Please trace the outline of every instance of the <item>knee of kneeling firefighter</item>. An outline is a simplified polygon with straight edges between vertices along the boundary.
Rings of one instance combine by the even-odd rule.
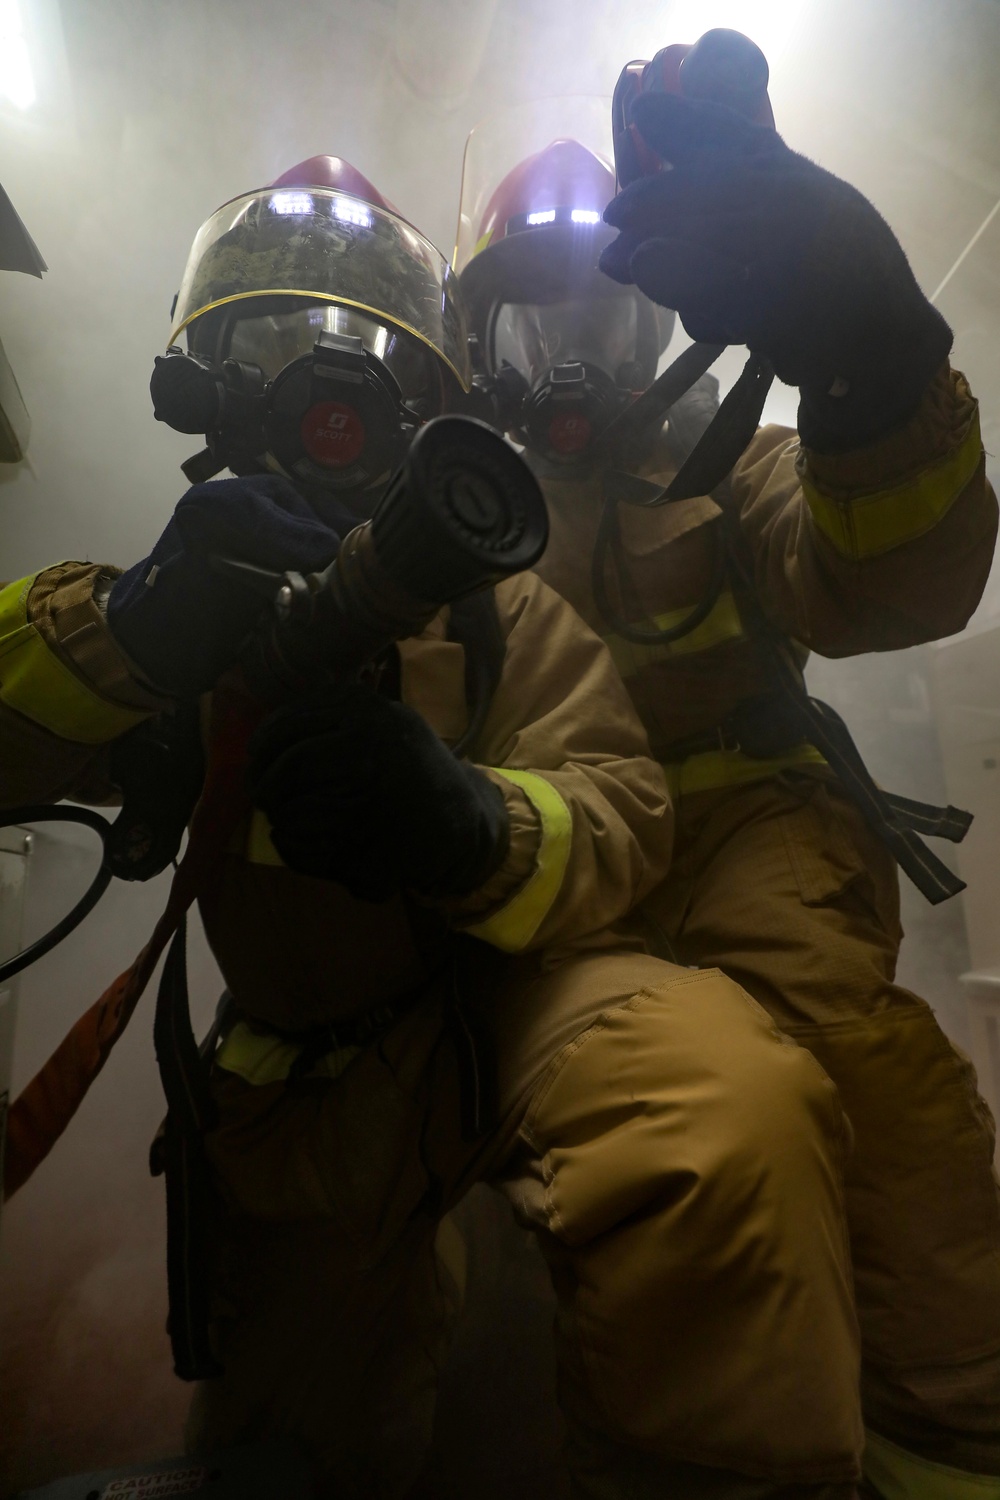
[[[847,1134],[834,1088],[810,1055],[780,1036],[759,1006],[717,971],[692,972],[641,993],[603,1017],[558,1058],[528,1111],[526,1132],[542,1159],[549,1254],[571,1272],[559,1284],[573,1288],[565,1313],[564,1387],[606,1433],[651,1451],[755,1474],[802,1481],[849,1479],[856,1473],[861,1434],[857,1392],[858,1351],[843,1212],[842,1173]]]

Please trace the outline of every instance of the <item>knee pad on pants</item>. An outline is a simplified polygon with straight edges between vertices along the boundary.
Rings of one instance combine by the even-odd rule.
[[[775,1479],[850,1481],[857,1472],[861,1435],[857,1388],[858,1352],[843,1213],[842,1174],[846,1134],[835,1090],[812,1057],[780,1036],[762,1010],[717,970],[685,974],[607,1013],[558,1057],[532,1100],[523,1133],[541,1160],[545,1185],[543,1241],[554,1265],[561,1304],[560,1370],[566,1412],[641,1450]]]

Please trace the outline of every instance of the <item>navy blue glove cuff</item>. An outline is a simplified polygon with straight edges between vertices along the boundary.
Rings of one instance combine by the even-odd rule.
[[[265,606],[258,595],[212,570],[212,554],[228,556],[276,571],[314,571],[326,566],[336,553],[339,535],[321,522],[295,488],[280,476],[251,476],[196,485],[183,496],[152,552],[117,579],[108,598],[107,615],[110,632],[150,683],[162,691],[183,697],[206,690],[237,660],[242,644]]]

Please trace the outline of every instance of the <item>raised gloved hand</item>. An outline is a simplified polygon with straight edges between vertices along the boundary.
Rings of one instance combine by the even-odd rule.
[[[117,578],[108,599],[107,616],[112,636],[154,687],[180,698],[206,690],[238,659],[240,647],[267,603],[246,587],[212,570],[211,554],[220,554],[275,571],[315,571],[327,565],[337,552],[339,536],[321,521],[291,483],[279,476],[263,475],[209,482],[191,487],[178,503],[173,516],[150,555]]]
[[[251,741],[250,781],[254,800],[271,822],[273,843],[286,864],[301,873],[338,882],[360,899],[382,900],[403,889],[433,898],[462,895],[480,886],[503,861],[509,842],[508,816],[502,792],[481,771],[456,759],[424,720],[412,709],[352,683],[317,698],[280,708],[256,732]]]
[[[601,257],[601,269],[621,283],[635,282],[652,300],[676,310],[692,339],[745,345],[770,359],[780,379],[800,388],[799,433],[808,445],[831,451],[868,442],[909,418],[950,349],[952,331],[920,290],[903,251],[888,225],[859,191],[789,149],[774,131],[752,124],[730,109],[665,93],[647,93],[634,100],[633,119],[642,137],[671,168],[635,181],[609,204],[604,219],[621,233]]]

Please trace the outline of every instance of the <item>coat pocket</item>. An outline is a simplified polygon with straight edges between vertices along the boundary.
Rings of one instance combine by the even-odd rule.
[[[788,859],[804,906],[815,907],[834,905],[849,907],[873,917],[890,940],[900,941],[898,872],[892,855],[869,827],[860,812],[837,787],[815,778],[786,773],[782,780],[800,803],[778,819]]]

